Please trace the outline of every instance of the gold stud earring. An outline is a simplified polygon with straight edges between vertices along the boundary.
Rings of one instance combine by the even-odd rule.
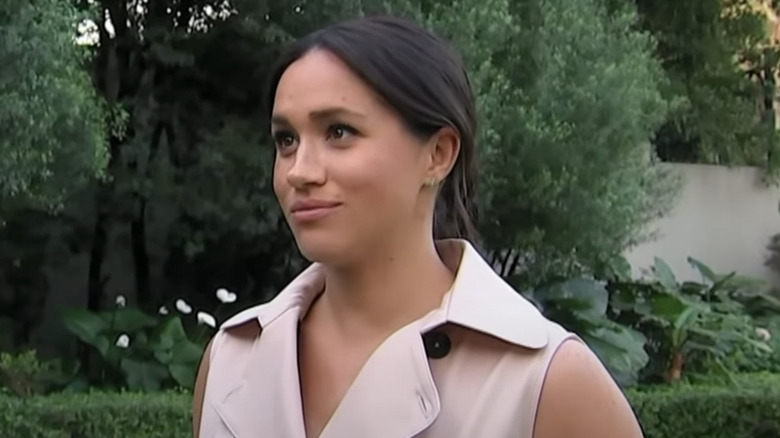
[[[426,182],[426,186],[431,188],[436,186],[437,182],[437,181],[436,177],[432,177]]]

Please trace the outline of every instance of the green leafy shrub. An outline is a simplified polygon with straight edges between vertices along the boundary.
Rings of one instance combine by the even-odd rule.
[[[733,357],[734,367],[743,372],[758,372],[763,371],[775,373],[780,373],[780,312],[773,316],[764,317],[757,319],[759,337],[765,339],[772,351],[768,352],[761,351],[757,351],[750,349],[742,349]]]
[[[174,387],[191,388],[194,384],[197,368],[206,343],[191,340],[178,315],[162,315],[152,316],[139,309],[122,305],[113,310],[98,312],[92,312],[82,309],[72,309],[65,312],[62,318],[66,328],[82,342],[90,346],[97,359],[96,363],[90,363],[92,370],[86,377],[90,379],[89,383],[116,388],[125,388],[136,391],[150,391]]]
[[[780,375],[775,374],[736,376],[737,386],[693,385],[685,384],[655,388],[646,392],[635,391],[629,394],[634,408],[641,420],[646,438],[780,438]]]
[[[134,438],[166,438],[191,437],[191,394],[179,392],[149,393],[94,393],[60,394],[22,399],[0,395],[0,436],[34,438],[104,438],[111,437]],[[736,386],[691,385],[687,384],[631,391],[627,394],[643,426],[646,438],[775,438],[780,436],[780,375],[764,374],[738,376]]]
[[[0,353],[0,389],[20,397],[25,397],[33,395],[46,393],[63,387],[67,379],[67,375],[57,361],[41,361],[34,350],[28,350],[18,354]]]
[[[576,278],[559,282],[524,293],[525,297],[533,301],[546,317],[560,324],[583,339],[605,365],[615,379],[624,387],[637,385],[640,371],[649,363],[649,357],[644,348],[647,341],[642,333],[629,327],[610,320],[608,314],[609,294],[603,282],[585,278]]]
[[[123,393],[71,393],[20,399],[0,396],[0,436],[7,437],[48,438],[108,438],[112,437],[133,438],[164,438],[191,437],[190,396],[179,393],[151,393],[145,394]]]
[[[689,378],[711,378],[714,373],[730,378],[731,374],[740,370],[736,358],[741,355],[760,356],[771,353],[772,349],[757,333],[758,326],[751,314],[749,304],[766,297],[757,281],[737,276],[733,273],[722,275],[716,274],[702,262],[689,257],[689,262],[702,276],[702,282],[679,282],[669,267],[662,259],[656,259],[651,279],[637,280],[615,277],[610,278],[606,287],[610,292],[609,319],[642,332],[647,339],[645,347],[651,358],[640,379],[644,383],[661,381],[676,382]]]
[[[699,380],[730,379],[733,373],[776,370],[776,353],[766,341],[775,339],[772,326],[762,320],[770,321],[771,317],[753,318],[770,311],[776,303],[755,280],[740,277],[734,274],[718,275],[698,260],[689,259],[692,266],[702,274],[702,282],[679,282],[665,262],[656,258],[652,278],[633,280],[628,263],[620,257],[598,268],[597,278],[562,279],[524,293],[545,315],[581,337],[594,351],[622,386],[695,379]],[[522,282],[510,276],[509,281],[515,284]]]

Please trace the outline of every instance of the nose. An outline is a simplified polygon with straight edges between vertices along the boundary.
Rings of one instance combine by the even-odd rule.
[[[292,158],[292,162],[287,173],[287,180],[290,185],[297,189],[303,189],[310,186],[315,186],[324,184],[326,177],[325,169],[322,162],[322,158],[320,149],[315,143],[309,142],[301,142]]]

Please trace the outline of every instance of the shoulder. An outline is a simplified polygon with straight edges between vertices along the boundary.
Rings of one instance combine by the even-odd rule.
[[[574,340],[565,340],[556,350],[552,357],[543,384],[538,407],[534,438],[587,438],[595,436],[603,438],[639,438],[643,436],[636,418],[625,396],[597,357],[584,343]]]

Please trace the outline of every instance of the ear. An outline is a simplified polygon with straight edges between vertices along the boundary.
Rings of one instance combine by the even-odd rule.
[[[461,145],[460,138],[456,130],[451,127],[444,127],[431,137],[428,144],[429,162],[426,177],[426,181],[434,181],[438,184],[442,182],[449,174],[453,168],[459,154]]]

